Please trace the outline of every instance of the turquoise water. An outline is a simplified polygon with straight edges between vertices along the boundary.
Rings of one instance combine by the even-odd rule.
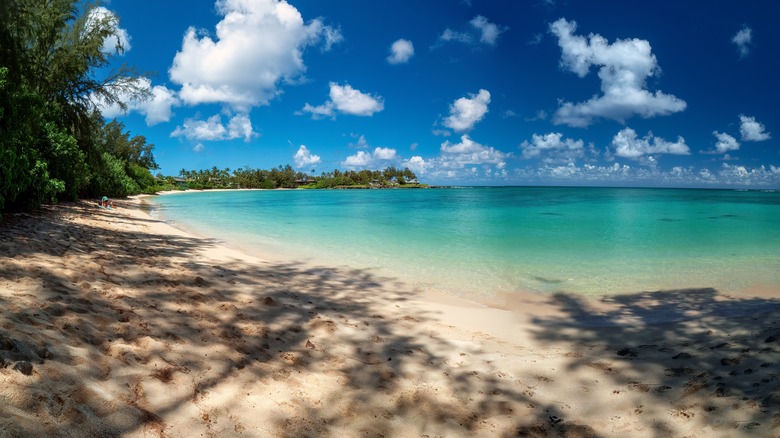
[[[747,191],[615,188],[482,187],[417,190],[318,190],[193,192],[154,197],[156,215],[197,233],[220,239],[247,252],[332,266],[365,269],[376,275],[397,279],[423,289],[434,289],[478,300],[488,300],[500,292],[529,291],[543,293],[568,292],[595,296],[648,291],[711,287],[725,293],[756,285],[780,285],[780,193]]]

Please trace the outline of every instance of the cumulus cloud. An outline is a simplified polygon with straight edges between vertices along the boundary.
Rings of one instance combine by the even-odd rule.
[[[725,154],[730,151],[734,151],[739,150],[740,144],[734,137],[726,133],[721,133],[717,131],[713,131],[713,134],[717,139],[714,150],[708,152],[706,153],[721,154]]]
[[[469,44],[473,42],[473,38],[470,34],[462,32],[457,32],[448,28],[443,31],[443,33],[439,36],[439,40],[447,42],[453,41],[460,42]]]
[[[755,120],[755,117],[750,116],[740,115],[740,132],[743,141],[764,141],[771,138],[770,133],[765,131],[765,126]]]
[[[732,38],[732,41],[737,47],[741,57],[744,57],[748,55],[750,51],[750,46],[752,42],[752,29],[746,26],[745,26],[737,32]]]
[[[470,21],[470,24],[481,32],[480,38],[480,42],[489,45],[495,45],[497,39],[500,34],[506,30],[506,29],[488,21],[484,16],[478,15]]]
[[[238,138],[242,138],[247,142],[258,135],[253,130],[251,122],[247,114],[237,114],[230,119],[227,125],[222,124],[222,119],[220,115],[214,115],[205,120],[201,120],[194,118],[189,118],[185,120],[182,126],[177,126],[175,130],[169,135],[172,137],[183,137],[189,140],[205,140],[209,141],[226,140],[230,140]]]
[[[634,130],[630,128],[625,128],[616,134],[612,140],[611,144],[615,151],[615,156],[633,159],[640,159],[653,154],[689,155],[690,151],[683,137],[679,136],[676,142],[671,142],[655,136],[650,131],[644,138],[639,138]]]
[[[387,61],[392,64],[396,64],[407,63],[414,54],[414,48],[412,42],[408,40],[404,39],[398,39],[391,45],[390,50],[390,54],[387,58]]]
[[[459,143],[453,143],[446,141],[441,145],[440,150],[441,151],[440,164],[445,167],[454,168],[461,168],[467,165],[471,165],[492,164],[499,168],[503,168],[506,164],[506,159],[508,155],[503,152],[492,147],[482,145],[474,141],[465,133],[461,138]]]
[[[127,31],[119,26],[119,19],[113,12],[102,6],[98,6],[90,10],[85,26],[87,32],[93,29],[100,24],[106,24],[113,30],[113,34],[104,39],[101,51],[108,54],[123,54],[131,49],[131,38]]]
[[[356,143],[351,143],[350,142],[349,147],[360,149],[365,149],[370,147],[366,138],[365,135],[363,135],[351,134],[352,137],[358,139]]]
[[[476,32],[476,34],[467,32],[459,32],[448,28],[444,30],[439,37],[439,41],[448,42],[459,42],[467,44],[475,44],[477,41],[482,44],[491,45],[495,45],[500,34],[506,31],[508,28],[491,22],[484,16],[478,15],[468,22]]]
[[[371,154],[364,151],[358,151],[357,153],[346,158],[343,164],[349,167],[363,167],[367,166],[371,163],[372,159]]]
[[[203,144],[202,143],[198,143],[193,147],[193,151],[197,153],[198,153],[202,152],[205,148]]]
[[[705,168],[686,167],[676,166],[669,170],[665,170],[658,167],[634,167],[616,162],[607,166],[588,164],[579,165],[570,162],[564,165],[548,165],[514,169],[512,173],[514,181],[525,181],[537,184],[541,182],[569,183],[573,182],[593,184],[636,184],[640,183],[656,186],[672,186],[676,187],[695,186],[741,186],[752,187],[760,186],[775,187],[779,176],[763,166],[753,168],[737,165],[723,164],[720,168],[713,171]]]
[[[340,85],[331,81],[330,86],[330,100],[319,106],[313,106],[307,103],[298,115],[307,112],[312,114],[312,118],[316,119],[326,117],[334,117],[339,113],[362,116],[371,116],[375,113],[384,110],[384,102],[382,97],[364,93],[347,85]]]
[[[549,133],[544,135],[533,134],[531,141],[525,141],[519,146],[522,150],[522,157],[527,159],[540,157],[543,154],[547,155],[547,161],[553,161],[570,160],[582,157],[584,150],[584,144],[583,140],[563,139],[563,134],[559,133]]]
[[[216,26],[216,34],[213,38],[204,31],[191,27],[186,31],[181,48],[176,54],[169,70],[170,80],[182,86],[179,96],[186,104],[219,103],[227,105],[238,111],[245,112],[252,107],[266,104],[279,93],[278,84],[282,81],[291,81],[303,75],[306,69],[303,59],[303,49],[324,39],[327,46],[341,40],[339,31],[325,25],[319,18],[305,23],[299,11],[284,0],[216,0],[216,10],[223,18]]]
[[[319,164],[321,160],[320,156],[312,154],[305,145],[301,145],[296,153],[293,158],[297,168],[301,168],[313,166]]]
[[[147,126],[151,126],[171,120],[173,107],[181,105],[181,101],[176,97],[175,91],[160,85],[153,86],[148,78],[142,77],[135,80],[132,88],[142,93],[131,93],[127,90],[119,90],[116,94],[121,101],[125,103],[127,107],[124,112],[117,104],[109,104],[97,96],[92,96],[92,100],[103,116],[107,118],[112,118],[132,112],[137,112],[144,115]]]
[[[597,34],[591,34],[586,37],[574,34],[576,22],[561,18],[550,25],[550,30],[558,39],[558,43],[562,51],[561,66],[583,77],[588,74],[591,66],[596,65],[601,67],[598,74],[601,81],[601,90],[603,94],[581,103],[563,102],[555,114],[553,120],[555,124],[564,124],[575,127],[584,127],[594,123],[595,119],[604,118],[611,119],[623,123],[629,118],[636,115],[646,118],[683,111],[686,107],[686,102],[674,96],[659,91],[652,93],[646,89],[646,80],[660,71],[655,56],[648,41],[639,39],[617,40],[611,44],[603,37]]]
[[[488,112],[488,105],[490,102],[490,93],[486,90],[480,89],[477,95],[472,94],[468,97],[459,98],[454,103],[450,105],[450,115],[443,120],[443,125],[455,131],[460,132],[468,131],[472,129],[476,123],[483,119],[484,115]]]
[[[344,39],[343,35],[339,29],[328,26],[324,26],[323,30],[325,42],[323,47],[323,51],[330,51],[334,45],[341,43]]]
[[[408,168],[417,175],[424,175],[426,172],[433,164],[431,161],[427,161],[420,156],[414,156],[409,159],[404,161],[403,164],[404,167]]]
[[[391,161],[396,159],[396,150],[391,148],[376,147],[372,153],[367,152],[362,150],[357,152],[357,153],[346,158],[342,165],[349,167],[366,167],[375,166],[383,162]]]
[[[387,161],[392,160],[396,158],[396,149],[388,148],[376,147],[373,153],[374,158],[378,160],[383,160]]]
[[[716,180],[719,184],[741,186],[772,185],[777,184],[778,176],[773,168],[768,169],[763,165],[756,168],[751,168],[741,165],[731,165],[727,163],[723,163],[720,169],[717,173],[717,178]]]

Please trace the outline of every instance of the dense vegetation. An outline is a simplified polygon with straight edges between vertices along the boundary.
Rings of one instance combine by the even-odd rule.
[[[127,104],[123,99],[141,100],[150,96],[136,72],[125,66],[109,73],[110,60],[124,50],[117,34],[117,17],[96,10],[99,4],[87,4],[80,0],[0,0],[0,211],[35,209],[42,204],[87,197],[111,196],[116,197],[181,188],[287,188],[304,186],[310,188],[411,186],[407,182],[416,182],[416,176],[408,169],[400,170],[393,167],[380,171],[335,171],[315,177],[296,172],[289,166],[265,170],[248,169],[228,170],[182,171],[179,179],[152,175],[151,171],[158,168],[153,155],[154,146],[138,135],[131,137],[120,121],[105,122],[96,105],[98,101],[125,109]],[[110,37],[119,42],[108,51],[103,43]]]
[[[120,122],[106,124],[95,107],[96,99],[123,107],[120,97],[143,98],[145,93],[136,80],[138,76],[131,68],[123,67],[98,79],[96,72],[109,66],[110,57],[123,50],[119,43],[112,54],[102,50],[105,39],[116,34],[116,17],[92,13],[95,6],[86,7],[77,0],[1,0],[0,5],[0,210],[32,209],[46,203],[100,195],[121,196],[139,192],[151,175],[149,169],[157,168],[152,153],[153,145],[148,145],[143,137],[130,137]]]
[[[261,188],[265,189],[284,188],[371,188],[394,187],[419,187],[416,175],[407,168],[402,170],[392,166],[382,170],[341,171],[337,170],[316,176],[311,176],[301,172],[295,172],[290,165],[286,165],[268,170],[240,168],[234,171],[227,169],[221,170],[214,167],[210,170],[190,171],[182,169],[179,174],[179,187],[194,189]]]

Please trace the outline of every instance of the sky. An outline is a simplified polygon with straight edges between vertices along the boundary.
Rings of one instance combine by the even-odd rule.
[[[109,0],[93,13],[116,17],[117,33],[125,51],[116,53],[116,38],[103,46],[111,54],[112,69],[128,63],[144,74],[142,84],[153,96],[145,101],[130,101],[127,113],[101,104],[104,117],[121,121],[132,135],[145,135],[163,175],[177,175],[181,169],[236,168],[268,169],[288,164],[298,171],[316,175],[333,170],[411,168],[423,183],[446,185],[558,185],[780,188],[780,87],[777,83],[780,66],[780,2],[747,0],[681,1],[489,0],[287,0]]]

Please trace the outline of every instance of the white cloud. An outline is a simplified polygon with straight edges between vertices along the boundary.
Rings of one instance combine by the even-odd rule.
[[[189,118],[185,120],[182,126],[177,126],[174,131],[169,135],[172,137],[184,137],[189,140],[205,140],[209,141],[224,140],[230,140],[243,137],[244,141],[248,142],[254,137],[258,135],[253,131],[251,122],[247,114],[237,114],[230,119],[227,126],[223,125],[221,115],[214,115],[205,120],[199,120],[195,118]]]
[[[603,37],[597,34],[591,34],[587,37],[572,34],[576,29],[576,22],[561,18],[550,25],[550,31],[558,37],[558,43],[562,50],[561,65],[582,77],[587,75],[592,65],[601,66],[599,73],[603,95],[594,97],[587,101],[578,103],[564,102],[556,112],[553,121],[557,124],[564,124],[575,127],[586,127],[599,118],[607,118],[623,123],[635,114],[645,118],[682,111],[686,108],[686,102],[674,96],[659,91],[652,93],[646,89],[646,79],[660,72],[656,58],[652,53],[650,44],[644,39],[617,40],[611,44]]]
[[[478,15],[470,21],[470,24],[481,32],[480,41],[482,43],[490,45],[495,45],[497,39],[500,34],[506,30],[506,29],[488,21],[484,16]]]
[[[367,152],[362,150],[357,152],[357,153],[346,158],[342,165],[349,167],[367,167],[376,166],[383,162],[395,160],[397,156],[395,149],[389,148],[376,147],[372,153]]]
[[[130,43],[131,38],[126,29],[119,27],[119,19],[113,12],[102,6],[99,6],[92,9],[89,14],[85,26],[86,30],[89,31],[100,24],[106,24],[113,30],[113,34],[104,39],[101,51],[108,54],[116,54],[121,55],[129,51],[132,47]]]
[[[480,43],[488,45],[495,45],[498,38],[501,33],[505,32],[508,28],[491,23],[485,16],[477,15],[468,23],[477,31],[478,35],[466,32],[459,32],[448,28],[444,30],[439,37],[439,41],[449,42],[453,41],[468,44],[474,44],[477,38]]]
[[[414,173],[419,176],[425,174],[428,169],[433,165],[430,161],[427,161],[420,156],[414,156],[409,159],[403,162],[403,166],[410,169]]]
[[[737,47],[741,57],[744,57],[748,55],[750,51],[750,45],[752,42],[752,29],[746,26],[745,26],[740,30],[733,36],[732,41]]]
[[[713,131],[713,135],[717,138],[717,140],[714,151],[710,151],[709,153],[720,154],[724,154],[731,151],[739,150],[740,146],[739,142],[732,136],[726,133],[721,133],[717,131]]]
[[[371,154],[364,151],[358,151],[357,153],[346,158],[343,164],[350,167],[364,167],[371,163],[372,159]]]
[[[583,140],[574,140],[570,138],[562,139],[563,134],[559,133],[549,133],[544,135],[533,134],[531,142],[525,141],[520,145],[523,158],[529,159],[538,157],[543,154],[548,155],[550,161],[570,160],[581,157],[584,151],[584,144]]]
[[[202,30],[190,27],[184,36],[181,49],[176,53],[169,74],[172,81],[181,85],[180,98],[188,104],[213,103],[225,104],[238,111],[245,112],[254,106],[264,105],[279,94],[278,83],[285,80],[291,81],[303,75],[306,69],[303,59],[303,49],[325,38],[326,48],[341,39],[338,31],[325,25],[319,18],[305,23],[299,11],[284,0],[216,0],[216,10],[223,18],[216,26],[216,36],[213,38]]]
[[[639,159],[652,154],[690,155],[690,151],[683,137],[679,136],[676,142],[670,142],[658,137],[654,137],[651,131],[644,137],[640,139],[632,128],[625,128],[614,136],[611,144],[615,151],[616,156],[633,159]],[[652,162],[656,161],[652,158]]]
[[[469,44],[473,42],[473,38],[470,34],[461,32],[457,32],[447,28],[443,32],[439,37],[439,39],[446,42],[453,41],[465,43]]]
[[[434,179],[455,180],[460,182],[467,181],[495,181],[500,180],[505,181],[509,174],[506,167],[508,158],[512,157],[512,153],[505,153],[492,147],[486,146],[474,141],[466,133],[461,138],[459,143],[453,143],[446,141],[440,146],[440,156],[426,159],[418,155],[402,162],[403,166],[407,167],[418,175],[424,175],[429,178]]]
[[[412,42],[408,40],[404,39],[398,39],[391,45],[390,50],[390,54],[387,58],[387,61],[392,64],[407,63],[414,54],[414,48]]]
[[[148,99],[141,100],[135,99],[131,93],[120,91],[116,93],[119,99],[127,105],[126,111],[123,112],[121,108],[115,104],[110,105],[100,98],[93,96],[92,100],[105,118],[112,118],[135,111],[144,115],[147,126],[151,126],[164,122],[170,121],[172,114],[172,107],[181,105],[181,101],[176,96],[176,92],[161,85],[153,86],[148,78],[142,77],[135,80],[133,87],[146,93]]]
[[[526,43],[529,45],[539,45],[541,42],[543,38],[543,35],[540,33],[536,34],[534,34],[532,38]]]
[[[488,111],[488,105],[490,102],[490,93],[486,90],[480,89],[478,94],[457,99],[454,103],[450,105],[450,115],[444,120],[443,124],[447,127],[459,132],[468,131],[473,129],[474,125],[481,120]]]
[[[396,149],[377,147],[374,151],[373,155],[375,159],[380,160],[392,160],[396,158]]]
[[[331,118],[335,117],[335,108],[332,102],[330,101],[318,106],[313,106],[308,103],[306,103],[301,111],[296,112],[297,115],[300,115],[304,113],[311,113],[313,119],[319,119],[328,117]]]
[[[146,125],[151,126],[163,122],[167,122],[171,120],[173,106],[179,106],[180,102],[174,91],[167,88],[168,87],[158,85],[151,88],[152,96],[150,100],[137,104],[138,111],[145,115]]]
[[[763,165],[757,168],[748,168],[742,165],[730,165],[727,163],[723,163],[718,173],[717,181],[721,184],[728,185],[749,186],[778,184],[778,175],[770,165],[770,169],[766,169]]]
[[[636,184],[679,187],[694,186],[727,187],[731,186],[748,187],[776,187],[780,179],[780,169],[762,166],[755,168],[724,163],[720,168],[713,171],[705,168],[684,167],[676,166],[669,170],[664,170],[658,167],[633,167],[616,162],[608,166],[602,166],[590,164],[578,165],[572,162],[563,165],[548,165],[514,169],[512,173],[514,183],[523,182],[538,184],[547,182],[561,184],[623,185]]]
[[[203,144],[202,143],[198,143],[193,147],[193,151],[198,153],[202,152],[205,148]]]
[[[293,158],[297,168],[301,168],[313,166],[319,164],[321,160],[320,156],[312,154],[305,145],[301,145],[296,153]]]
[[[382,111],[384,107],[382,96],[373,96],[352,88],[349,84],[342,86],[331,82],[330,89],[330,97],[337,110],[343,113],[362,116],[370,116],[377,112]]]
[[[367,140],[364,135],[351,134],[353,138],[357,137],[358,139],[357,143],[350,143],[349,146],[354,148],[361,149],[365,149],[370,147],[370,146],[367,141]]]
[[[363,93],[347,84],[343,86],[330,82],[330,100],[321,105],[315,107],[307,103],[299,114],[306,112],[311,113],[313,118],[331,117],[335,117],[337,112],[354,115],[363,116],[371,116],[375,113],[384,110],[384,102],[382,97]]]
[[[764,141],[771,138],[770,133],[765,132],[765,126],[755,120],[755,117],[740,115],[740,132],[743,141]]]
[[[493,164],[500,168],[504,167],[506,163],[507,154],[492,147],[482,145],[474,141],[465,133],[461,138],[461,143],[452,143],[445,141],[440,148],[441,153],[440,162],[441,165],[448,168],[461,168],[467,165]]]
[[[323,29],[325,41],[323,51],[330,51],[334,45],[338,44],[344,41],[344,38],[339,29],[333,28],[328,26],[324,26]]]

